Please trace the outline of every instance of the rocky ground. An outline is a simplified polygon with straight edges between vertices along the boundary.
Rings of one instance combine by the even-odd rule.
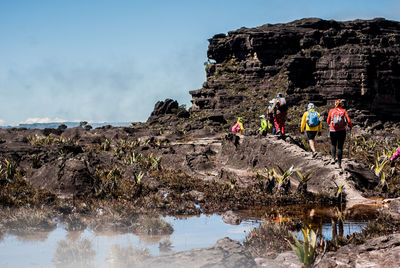
[[[158,215],[198,214],[202,212],[221,212],[263,205],[301,204],[336,205],[348,205],[343,214],[365,214],[369,207],[376,211],[376,202],[369,198],[373,192],[377,196],[386,197],[380,190],[380,180],[367,164],[353,158],[344,160],[342,169],[331,163],[329,155],[323,152],[314,155],[305,148],[301,138],[289,134],[283,137],[267,135],[266,137],[257,135],[240,136],[206,130],[185,132],[147,128],[144,124],[130,127],[120,128],[107,127],[90,130],[81,128],[50,130],[7,129],[0,132],[1,178],[2,189],[0,195],[3,206],[17,208],[35,207],[44,212],[31,222],[39,222],[43,228],[55,228],[50,219],[56,215],[72,230],[81,230],[89,226],[94,229],[103,230],[117,226],[121,230],[140,233],[142,229],[140,214]],[[283,263],[281,257],[295,266],[293,254],[278,252],[288,250],[287,246],[269,256],[258,256],[257,265],[253,261],[258,255],[245,246],[237,250],[227,250],[225,254],[219,246],[232,246],[231,242],[226,245],[224,241],[211,248],[192,252],[175,253],[168,257],[172,268],[185,259],[185,264],[198,263],[196,259],[213,260],[213,267],[249,267],[262,266],[273,261]],[[2,232],[15,231],[11,220],[5,220],[13,213],[5,213],[2,222]],[[161,234],[171,232],[169,226],[157,223],[157,216],[150,220],[158,227],[152,231]],[[276,176],[292,168],[293,172],[289,179],[279,182]],[[304,185],[295,171],[304,174],[311,172],[311,179]],[[153,264],[165,262],[165,257],[156,257],[146,261]],[[237,266],[225,265],[227,259],[234,260],[238,257]],[[276,175],[271,174],[272,169],[276,170]],[[115,222],[116,214],[120,220]],[[322,150],[324,144],[318,144]],[[258,243],[248,242],[253,246]],[[25,218],[19,213],[20,219]]]

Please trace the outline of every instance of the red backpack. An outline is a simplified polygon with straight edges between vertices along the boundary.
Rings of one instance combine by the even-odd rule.
[[[347,125],[347,121],[345,115],[345,111],[341,109],[334,109],[331,115],[331,124],[335,129],[339,129],[344,127]]]
[[[233,125],[232,130],[233,133],[238,133],[240,129],[239,123],[237,122]]]

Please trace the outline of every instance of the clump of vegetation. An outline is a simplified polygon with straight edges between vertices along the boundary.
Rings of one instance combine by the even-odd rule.
[[[243,243],[245,247],[249,250],[254,257],[259,256],[273,256],[279,253],[289,250],[290,248],[288,244],[284,242],[287,239],[291,239],[290,231],[288,225],[284,223],[279,223],[271,222],[264,220],[259,227],[253,229],[248,235],[245,239]]]
[[[295,251],[300,261],[303,265],[303,267],[309,268],[313,265],[317,255],[317,235],[314,230],[313,230],[309,227],[305,226],[307,227],[301,229],[302,234],[303,238],[303,243],[300,243],[299,239],[294,235],[293,234],[293,238],[296,244],[292,244],[289,240],[288,243],[289,243],[291,248]],[[318,244],[323,244],[323,241],[321,237],[320,239],[320,243]]]
[[[57,137],[52,135],[46,136],[40,136],[36,134],[32,136],[28,136],[28,138],[27,138],[29,143],[34,146],[39,146],[58,145],[76,145],[76,141],[72,139],[68,138],[61,137]]]
[[[45,204],[49,204],[54,202],[56,198],[54,194],[42,189],[38,189],[32,186],[23,176],[23,171],[16,166],[18,165],[14,162],[6,159],[0,159],[0,205],[7,206],[23,206],[28,205],[37,206]]]

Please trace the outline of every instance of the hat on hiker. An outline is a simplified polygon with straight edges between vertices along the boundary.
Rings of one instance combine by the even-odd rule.
[[[314,109],[314,104],[313,103],[309,103],[307,107],[307,110]]]
[[[270,100],[269,103],[272,104],[274,103],[274,100]]]
[[[265,115],[260,115],[259,117],[263,119],[265,119]]]
[[[277,96],[277,98],[279,98],[283,97],[283,94],[282,93],[278,93]]]
[[[242,117],[238,117],[237,121],[241,121],[240,122],[242,121]]]

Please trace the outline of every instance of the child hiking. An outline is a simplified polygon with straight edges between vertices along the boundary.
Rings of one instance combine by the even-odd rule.
[[[346,126],[352,128],[352,124],[346,110],[342,108],[343,105],[342,100],[339,99],[335,101],[335,107],[329,111],[327,122],[330,127],[331,151],[332,158],[334,164],[336,161],[336,146],[337,148],[337,162],[340,169],[341,167],[341,163],[342,159],[344,142],[346,137]]]
[[[301,124],[301,133],[302,133],[306,132],[310,147],[313,153],[315,153],[316,152],[315,147],[315,138],[318,132],[319,137],[320,135],[321,137],[322,125],[319,113],[315,111],[313,103],[309,103],[307,107],[307,111],[303,114]]]
[[[243,134],[243,133],[245,130],[243,126],[243,122],[241,121],[243,121],[242,117],[238,117],[237,121],[232,128],[232,132],[234,133]]]

